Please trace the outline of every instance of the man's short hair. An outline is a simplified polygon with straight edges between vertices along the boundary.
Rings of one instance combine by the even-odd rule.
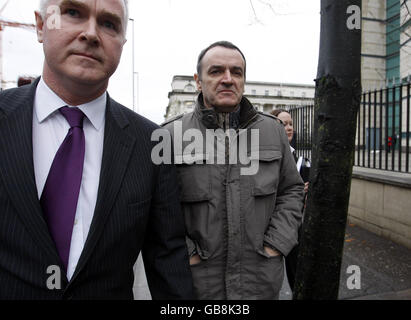
[[[47,7],[48,3],[50,0],[40,0],[40,13],[42,18],[44,19],[46,15],[47,11]],[[128,0],[123,0],[125,5],[125,24],[124,29],[126,33],[127,30],[128,21],[129,17],[129,13]]]
[[[218,41],[214,43],[213,43],[203,50],[201,52],[198,58],[197,65],[197,73],[200,79],[201,79],[202,66],[201,64],[204,57],[207,52],[211,49],[215,47],[222,47],[236,50],[240,53],[244,60],[244,77],[245,79],[246,69],[246,60],[244,55],[240,49],[232,43],[228,41]]]

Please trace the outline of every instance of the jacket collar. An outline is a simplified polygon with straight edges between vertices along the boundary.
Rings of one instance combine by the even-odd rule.
[[[203,99],[203,95],[204,94],[200,93],[197,99],[196,108],[195,106],[194,115],[204,124],[206,128],[215,130],[219,128],[217,113],[214,109],[208,108],[204,106]],[[258,113],[249,100],[243,96],[240,103],[239,120],[239,128],[243,127],[255,117]]]

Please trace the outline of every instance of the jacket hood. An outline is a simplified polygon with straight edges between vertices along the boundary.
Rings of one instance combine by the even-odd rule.
[[[203,99],[203,95],[201,92],[198,96],[194,112],[194,116],[201,120],[207,128],[212,129],[219,129],[217,113],[214,108],[208,108],[204,106]],[[239,127],[241,128],[253,119],[258,113],[251,103],[247,98],[243,96],[240,103],[239,120]]]

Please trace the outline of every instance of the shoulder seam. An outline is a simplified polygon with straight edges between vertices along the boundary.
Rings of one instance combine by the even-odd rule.
[[[162,123],[161,126],[162,127],[170,123],[183,117],[184,115],[185,114],[181,114],[179,115],[178,115]]]
[[[259,114],[264,116],[269,117],[278,121],[279,120],[281,121],[279,118],[273,115],[267,113],[261,112],[263,111],[258,111]]]

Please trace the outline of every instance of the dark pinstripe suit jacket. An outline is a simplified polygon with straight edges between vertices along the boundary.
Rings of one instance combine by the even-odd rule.
[[[193,299],[192,282],[185,242],[185,230],[176,192],[174,167],[166,165],[156,166],[151,162],[151,134],[158,126],[132,112],[109,98],[107,105],[105,137],[100,182],[96,207],[89,234],[72,280],[68,282],[62,271],[62,290],[49,290],[46,283],[51,275],[47,273],[48,266],[61,265],[54,243],[49,233],[38,199],[34,174],[32,141],[33,102],[38,79],[33,85],[5,91],[0,94],[0,299],[133,299],[133,266],[140,251],[142,250],[148,282],[153,299]]]

